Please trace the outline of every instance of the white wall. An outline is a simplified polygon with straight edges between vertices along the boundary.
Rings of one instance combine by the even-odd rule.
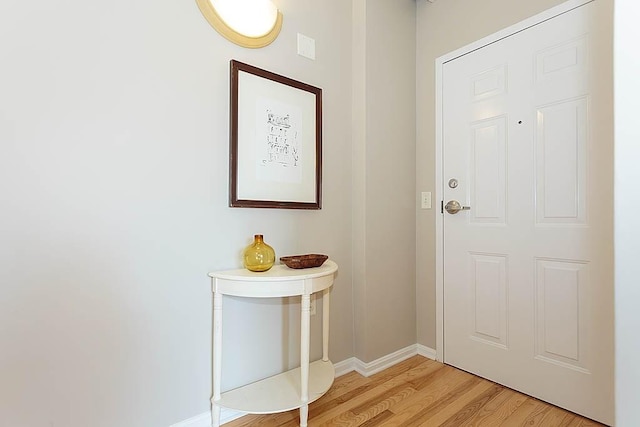
[[[285,17],[281,36],[264,50],[242,49],[224,40],[207,24],[193,1],[167,2],[140,0],[31,2],[4,0],[0,7],[0,427],[166,426],[207,411],[211,392],[211,296],[207,271],[240,266],[239,253],[258,231],[281,255],[310,252],[328,253],[341,266],[332,299],[331,358],[337,361],[353,356],[351,280],[351,3],[342,1],[276,0]],[[322,211],[228,209],[228,67],[233,58],[324,88],[324,194]],[[294,334],[297,316],[271,302],[227,300],[223,389],[294,363],[298,350],[269,339]],[[295,55],[296,32],[316,38],[317,61]],[[314,321],[314,353],[318,355],[318,317]]]
[[[640,157],[640,132],[637,127],[638,115],[640,111],[640,84],[637,79],[640,74],[640,59],[637,53],[637,43],[640,38],[640,30],[637,23],[640,18],[640,5],[634,0],[615,0],[614,72],[615,76],[615,245],[616,281],[616,425],[620,427],[640,426],[640,414],[637,409],[640,384],[640,367],[638,363],[640,355],[640,342],[637,332],[640,328],[640,315],[638,309],[640,298],[640,264],[637,257],[640,252],[640,226],[638,220],[640,209],[640,192],[637,187],[640,182],[640,169],[637,164]]]

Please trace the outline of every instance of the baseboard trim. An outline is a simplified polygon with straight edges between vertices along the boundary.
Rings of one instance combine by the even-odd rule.
[[[371,362],[363,362],[354,357],[349,358],[334,365],[336,377],[339,377],[353,371],[355,371],[366,377],[368,377],[383,370],[395,365],[413,356],[419,355],[436,361],[436,351],[433,349],[420,344],[414,344],[382,357]],[[172,425],[169,427],[212,427],[211,412],[206,412],[189,419]],[[223,408],[221,410],[221,425],[232,421],[246,415],[246,413]]]
[[[170,427],[212,427],[212,420],[211,413],[212,412],[208,411],[193,417],[181,422],[171,425]],[[230,422],[243,416],[248,414],[242,412],[236,411],[225,408],[221,408],[221,414],[220,425]]]
[[[356,360],[356,371],[362,375],[368,377],[407,359],[417,354],[417,346],[414,344],[377,359],[371,362],[363,362],[357,359]]]
[[[435,350],[420,344],[413,344],[388,355],[382,357],[371,362],[366,363],[355,358],[355,370],[363,376],[367,377],[379,372],[416,355],[420,355],[427,358],[434,360],[436,359],[436,352]]]
[[[336,378],[356,370],[357,359],[354,357],[345,360],[334,364],[335,374]]]
[[[419,344],[417,344],[417,354],[430,359],[433,360],[437,360],[437,354],[436,350],[426,346]]]
[[[211,427],[212,424],[210,411],[193,417],[178,423],[172,425],[169,427]]]

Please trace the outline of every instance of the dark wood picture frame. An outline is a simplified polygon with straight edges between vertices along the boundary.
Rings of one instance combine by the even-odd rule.
[[[322,171],[322,89],[234,60],[230,60],[230,177],[229,206],[236,207],[304,209],[321,209]]]

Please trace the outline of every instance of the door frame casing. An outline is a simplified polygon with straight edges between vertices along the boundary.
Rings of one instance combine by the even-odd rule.
[[[443,65],[450,61],[529,28],[562,14],[596,0],[569,0],[495,33],[437,58],[435,62],[435,90],[436,100],[435,123],[435,200],[443,202],[444,193],[443,158],[444,145],[443,136],[443,113],[442,109],[443,97],[442,85],[443,81]],[[444,213],[436,214],[435,240],[436,268],[436,360],[444,363]]]

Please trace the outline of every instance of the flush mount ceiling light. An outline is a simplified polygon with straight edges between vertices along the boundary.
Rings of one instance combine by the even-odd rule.
[[[204,16],[216,31],[232,42],[241,46],[249,48],[258,48],[266,46],[275,40],[281,29],[283,17],[271,0],[195,0],[198,6]]]

